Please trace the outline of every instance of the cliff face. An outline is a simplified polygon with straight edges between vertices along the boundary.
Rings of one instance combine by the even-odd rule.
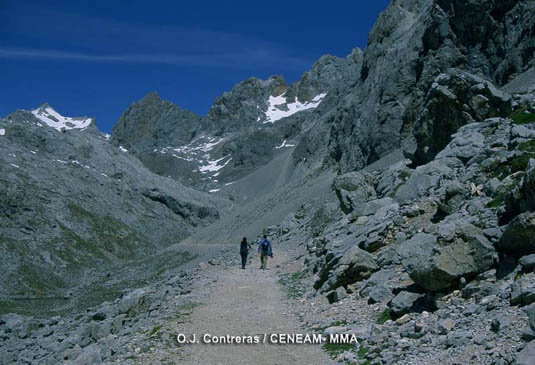
[[[350,91],[337,105],[338,112],[324,117],[323,123],[330,125],[328,142],[329,158],[338,165],[342,172],[358,169],[376,160],[393,149],[402,146],[404,140],[412,135],[415,122],[423,110],[426,96],[435,78],[441,73],[453,67],[461,69],[489,80],[499,86],[504,84],[520,73],[535,65],[533,56],[535,28],[534,18],[526,14],[533,14],[534,2],[518,1],[497,2],[491,1],[409,1],[394,1],[380,17],[370,34],[368,45],[364,53],[360,77]],[[322,140],[321,135],[311,135],[310,140]]]

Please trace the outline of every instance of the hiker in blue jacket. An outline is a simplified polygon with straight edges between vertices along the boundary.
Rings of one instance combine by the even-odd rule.
[[[247,261],[248,254],[251,247],[250,243],[248,242],[246,237],[243,237],[243,238],[240,244],[240,253],[242,261],[242,269],[246,269],[245,268]]]
[[[259,241],[258,246],[258,254],[260,255],[261,265],[260,269],[264,269],[264,271],[267,267],[267,263],[268,257],[273,257],[272,247],[271,242],[267,239],[267,235],[264,235],[262,239]]]

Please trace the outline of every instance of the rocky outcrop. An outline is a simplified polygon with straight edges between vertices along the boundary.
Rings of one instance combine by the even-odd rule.
[[[426,98],[424,108],[421,115],[417,120],[414,127],[414,133],[418,147],[412,159],[416,164],[422,164],[431,161],[450,141],[452,136],[461,126],[474,122],[480,122],[491,117],[506,116],[512,112],[512,101],[511,96],[500,91],[490,82],[461,70],[452,69],[446,73],[439,75],[433,82]]]
[[[341,208],[345,213],[349,213],[362,204],[370,200],[373,200],[376,196],[373,177],[370,175],[357,172],[352,172],[343,175],[337,176],[333,182],[336,193],[339,199]]]
[[[460,278],[470,278],[491,268],[494,263],[494,250],[491,243],[482,235],[472,237],[466,242],[460,240],[444,247],[440,247],[435,236],[423,234],[419,234],[402,244],[398,250],[404,267],[415,282],[427,290],[438,291],[447,289],[458,284]]]

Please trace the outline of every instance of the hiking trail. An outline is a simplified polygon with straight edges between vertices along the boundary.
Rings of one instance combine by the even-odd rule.
[[[203,344],[201,337],[205,334],[216,336],[232,335],[231,336],[274,334],[303,334],[311,332],[299,327],[298,323],[291,313],[286,300],[286,294],[277,282],[277,275],[286,259],[284,252],[277,251],[275,257],[268,262],[268,270],[260,270],[260,261],[254,249],[249,256],[247,268],[242,270],[236,257],[235,264],[201,265],[200,276],[193,285],[191,293],[196,302],[185,318],[170,321],[166,332],[188,335],[195,334],[201,343],[180,345],[173,349],[165,356],[167,361],[184,364],[329,364],[333,361],[324,353],[320,344],[308,345],[287,344],[283,345],[265,343],[255,344]],[[139,363],[149,363],[155,360],[144,356]]]

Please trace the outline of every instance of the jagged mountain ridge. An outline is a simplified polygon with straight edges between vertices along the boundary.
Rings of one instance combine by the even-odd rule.
[[[282,76],[274,76],[266,80],[251,78],[239,83],[230,91],[217,98],[206,117],[199,122],[200,117],[186,114],[171,119],[149,112],[156,106],[169,104],[150,94],[130,107],[123,115],[112,133],[112,141],[118,145],[122,145],[136,155],[153,171],[164,176],[171,176],[191,186],[202,188],[220,188],[223,183],[232,183],[272,160],[283,149],[294,147],[303,130],[310,127],[309,122],[317,112],[322,114],[334,104],[340,88],[345,88],[358,73],[362,52],[356,48],[347,58],[340,58],[328,55],[320,58],[298,82],[288,85]],[[137,136],[128,137],[127,129],[139,130],[144,128],[147,118],[138,117],[147,115],[154,124],[153,129],[159,130],[140,144]],[[163,134],[163,129],[182,131],[183,127],[189,132],[194,129],[186,143],[180,137],[170,142],[168,138],[152,138],[157,134]]]

